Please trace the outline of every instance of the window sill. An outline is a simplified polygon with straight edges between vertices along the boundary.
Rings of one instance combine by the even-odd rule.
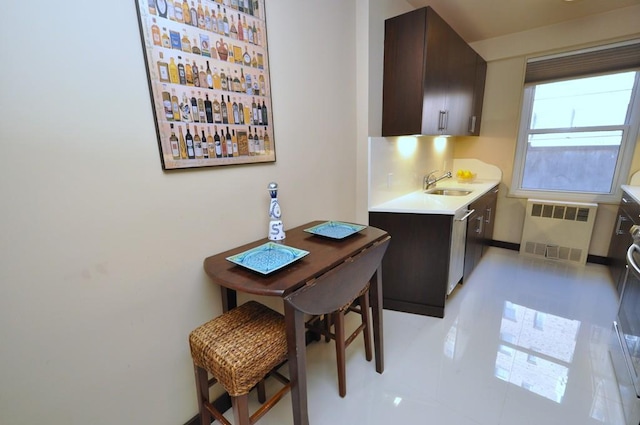
[[[541,191],[509,190],[506,196],[510,198],[531,199],[536,199],[557,201],[583,203],[614,204],[619,204],[622,194],[621,188],[618,188],[614,194],[597,194],[577,193],[565,192]]]

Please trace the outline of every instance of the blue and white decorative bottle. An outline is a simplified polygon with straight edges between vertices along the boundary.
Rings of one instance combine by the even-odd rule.
[[[285,234],[281,217],[281,211],[277,197],[278,184],[272,181],[268,186],[269,193],[271,197],[269,212],[270,222],[269,226],[268,239],[275,241],[280,241],[285,239]]]

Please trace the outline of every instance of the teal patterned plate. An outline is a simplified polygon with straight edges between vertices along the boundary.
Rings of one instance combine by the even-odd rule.
[[[269,242],[262,245],[232,256],[225,258],[229,261],[262,274],[267,274],[287,266],[310,253],[307,251],[303,250],[272,242]]]
[[[306,232],[325,237],[336,239],[343,239],[366,228],[368,226],[335,221],[329,221],[303,230]]]

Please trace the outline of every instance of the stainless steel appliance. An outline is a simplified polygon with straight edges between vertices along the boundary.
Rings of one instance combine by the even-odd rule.
[[[640,226],[633,225],[630,231],[633,237],[634,243],[628,248],[627,257],[626,274],[621,295],[617,317],[613,324],[613,330],[610,348],[610,353],[619,387],[621,399],[627,425],[640,425],[640,265]]]

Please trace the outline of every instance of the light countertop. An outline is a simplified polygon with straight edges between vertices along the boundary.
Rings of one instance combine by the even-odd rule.
[[[458,183],[455,178],[441,181],[437,183],[436,187],[443,189],[451,189],[472,190],[470,194],[463,196],[448,196],[428,194],[421,190],[415,191],[385,202],[377,205],[373,205],[369,207],[369,212],[382,212],[453,215],[462,208],[466,208],[469,204],[476,200],[500,183],[499,179],[494,180],[490,179],[479,179],[471,183]]]
[[[622,185],[621,188],[633,198],[636,202],[640,203],[640,186],[634,185]]]

